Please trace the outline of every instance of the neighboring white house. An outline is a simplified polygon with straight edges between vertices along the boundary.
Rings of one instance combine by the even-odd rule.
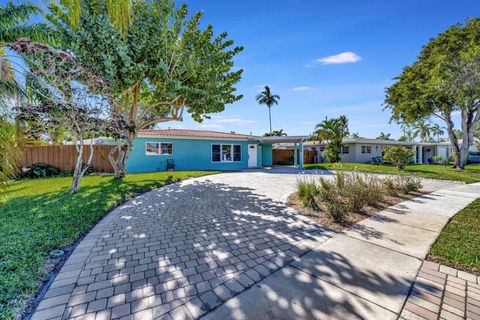
[[[445,142],[433,143],[427,142],[405,142],[390,140],[386,140],[363,138],[347,138],[343,140],[342,153],[342,162],[351,163],[374,163],[376,159],[383,157],[386,148],[390,146],[397,146],[399,145],[408,147],[415,151],[414,161],[419,164],[432,162],[434,157],[438,155],[444,158],[448,158],[451,153],[450,142]],[[304,150],[314,150],[318,153],[313,162],[327,162],[327,159],[322,155],[326,145],[311,141],[305,141],[303,145]],[[293,144],[275,144],[273,149],[293,149]]]

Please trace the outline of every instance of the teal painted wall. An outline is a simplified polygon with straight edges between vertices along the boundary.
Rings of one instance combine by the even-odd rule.
[[[263,144],[262,147],[262,166],[272,166],[272,164],[273,158],[272,160],[273,155],[273,151],[272,144]]]
[[[164,138],[145,138],[136,138],[133,143],[133,148],[127,163],[127,171],[132,173],[162,171],[166,170],[167,159],[173,159],[176,166],[176,170],[235,170],[248,168],[248,144],[259,144],[255,141],[217,140],[207,140]],[[221,144],[241,144],[241,162],[211,162],[211,145],[216,143]],[[173,155],[146,155],[146,142],[168,142],[173,143]],[[270,146],[270,155],[262,149],[258,148],[257,164],[261,167],[262,161],[265,157],[271,161],[271,144]]]

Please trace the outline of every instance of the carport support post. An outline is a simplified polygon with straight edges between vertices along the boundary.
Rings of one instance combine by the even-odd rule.
[[[299,154],[300,152],[299,158],[300,156],[300,169],[304,169],[304,154],[303,145],[303,141],[300,141],[299,147],[300,145],[300,150]]]
[[[423,146],[419,145],[421,146],[418,146],[418,164],[423,164]]]
[[[297,151],[297,142],[295,142],[294,145],[294,167],[297,167],[298,166]]]

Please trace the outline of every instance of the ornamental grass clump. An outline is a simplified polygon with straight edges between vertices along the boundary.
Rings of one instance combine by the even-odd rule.
[[[303,206],[318,210],[318,206],[315,198],[318,194],[318,189],[316,184],[314,181],[304,180],[298,180],[297,183],[297,193],[298,197],[302,203]]]
[[[362,210],[364,206],[371,202],[369,197],[373,194],[370,189],[367,177],[363,174],[357,172],[353,172],[344,175],[343,180],[343,194],[347,201],[350,207],[351,211],[358,212]]]
[[[387,194],[394,196],[398,196],[400,193],[405,195],[419,191],[423,187],[421,183],[420,179],[414,177],[408,176],[396,176],[394,177],[389,177],[384,179],[382,183]]]

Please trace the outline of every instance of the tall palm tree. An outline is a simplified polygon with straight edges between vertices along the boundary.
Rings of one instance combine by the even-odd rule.
[[[430,123],[428,122],[422,121],[418,121],[414,127],[415,133],[416,131],[417,136],[419,136],[421,141],[425,142],[430,140],[432,132],[432,127]]]
[[[388,133],[381,132],[379,136],[378,135],[377,139],[382,140],[391,140],[391,135],[392,134]]]
[[[361,137],[360,136],[358,132],[355,132],[351,134],[350,137],[353,138],[357,139]]]
[[[433,135],[437,137],[436,141],[439,142],[440,142],[440,136],[441,136],[445,133],[443,129],[445,129],[444,127],[440,127],[440,125],[436,123],[431,127],[432,135]]]
[[[411,129],[405,128],[404,129],[404,134],[399,139],[399,141],[409,142],[413,142],[418,135],[416,131]]]
[[[272,133],[271,116],[271,107],[274,105],[278,105],[278,100],[280,100],[280,96],[278,95],[272,94],[270,89],[269,86],[265,86],[263,91],[259,94],[256,97],[256,101],[257,100],[259,104],[263,104],[267,106],[269,111],[269,120],[270,128],[269,132]]]

